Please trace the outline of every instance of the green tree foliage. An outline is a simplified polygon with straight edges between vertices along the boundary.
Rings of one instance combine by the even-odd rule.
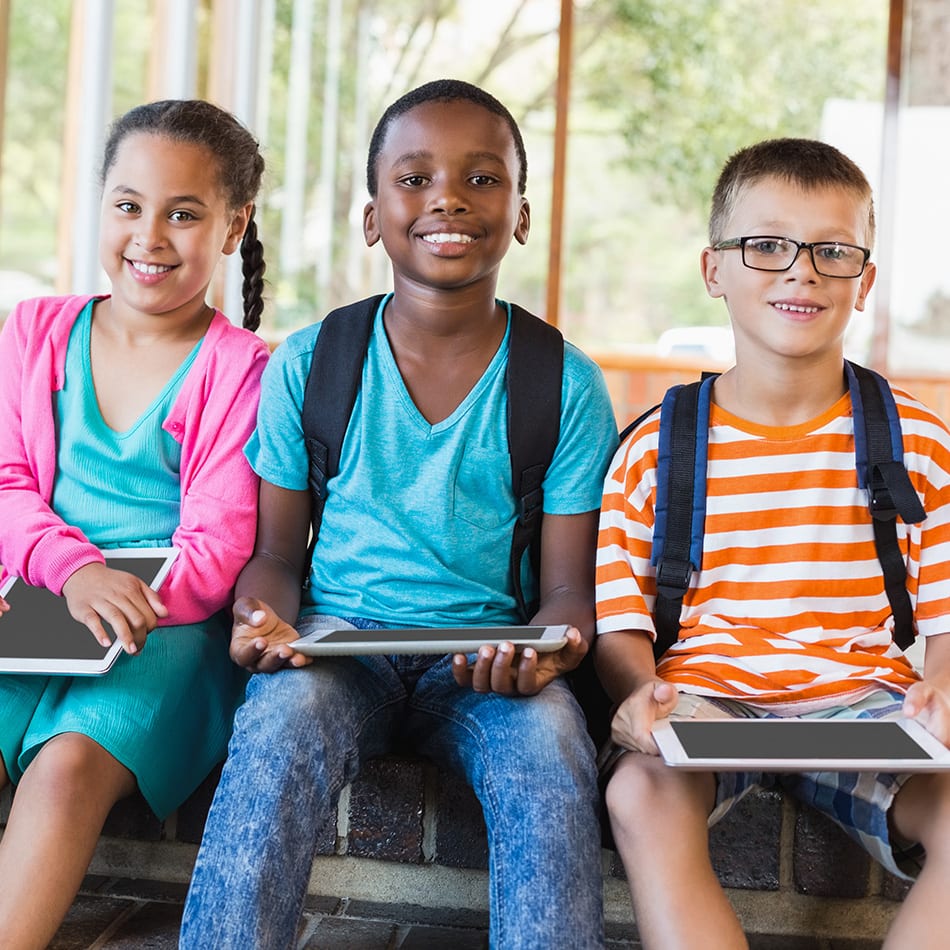
[[[887,3],[837,4],[814,0],[754,4],[739,0],[692,0],[676,4],[665,0],[596,0],[578,12],[578,31],[599,37],[576,62],[575,89],[592,105],[613,115],[627,147],[624,162],[637,174],[662,189],[667,198],[680,206],[705,206],[722,162],[741,146],[770,136],[817,136],[824,102],[833,98],[879,101],[883,98],[887,19]]]

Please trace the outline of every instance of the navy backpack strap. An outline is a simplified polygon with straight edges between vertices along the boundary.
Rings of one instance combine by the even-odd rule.
[[[315,344],[302,408],[302,426],[309,459],[308,479],[312,498],[312,530],[309,550],[311,555],[319,533],[327,495],[327,483],[338,471],[343,440],[361,383],[362,369],[376,314],[384,295],[378,295],[332,311],[322,322]],[[307,576],[311,557],[307,558]]]
[[[508,410],[508,444],[511,462],[512,484],[517,504],[517,518],[514,526],[510,556],[510,569],[515,595],[523,622],[528,622],[538,605],[526,602],[522,581],[522,558],[527,550],[535,579],[540,579],[540,538],[543,509],[543,480],[558,443],[560,428],[563,357],[563,337],[556,328],[512,303],[508,362],[506,379]]]
[[[897,537],[896,521],[898,514],[907,525],[925,521],[926,514],[903,463],[903,445],[899,415],[888,382],[876,372],[846,360],[845,369],[852,402],[856,464],[859,488],[866,490],[874,531],[876,551],[884,574],[885,588],[894,619],[894,640],[901,649],[907,649],[914,641],[916,633],[912,607],[906,585],[906,567]]]
[[[657,473],[657,491],[652,561],[656,571],[657,594],[654,615],[657,636],[654,646],[654,655],[658,660],[679,637],[682,601],[694,571],[701,568],[704,529],[705,525],[708,432],[712,385],[715,375],[700,381],[673,387],[667,392],[661,405]]]

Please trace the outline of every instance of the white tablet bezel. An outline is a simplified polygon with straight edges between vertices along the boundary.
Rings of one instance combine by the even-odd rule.
[[[23,673],[53,675],[99,675],[109,670],[122,650],[122,643],[115,639],[111,646],[99,658],[7,657],[2,658],[3,669],[1,673]],[[162,584],[179,553],[179,549],[172,547],[138,547],[102,549],[107,564],[113,559],[164,558],[158,571],[149,584],[151,588],[157,590]],[[6,578],[0,586],[0,596],[6,598],[16,585],[25,583],[19,578],[11,575]]]
[[[670,766],[689,770],[712,771],[771,771],[807,772],[822,771],[858,772],[929,772],[950,769],[950,751],[917,722],[903,718],[896,720],[850,720],[872,728],[877,724],[890,723],[902,729],[931,757],[927,759],[884,757],[855,759],[824,756],[809,758],[784,758],[778,753],[772,758],[751,757],[709,758],[690,757],[673,728],[676,720],[663,719],[655,722],[652,733],[663,759]],[[760,728],[778,720],[770,719],[739,719],[678,720],[682,722],[709,722],[734,724],[737,729]],[[821,720],[804,720],[784,719],[780,721],[820,724]]]
[[[427,634],[438,631],[445,635],[437,639],[413,639],[414,632],[423,628],[354,631],[347,629],[347,633],[365,634],[365,638],[343,643],[326,642],[326,637],[339,631],[335,628],[318,630],[289,644],[295,650],[308,656],[386,654],[425,654],[438,655],[460,653],[475,653],[481,645],[511,642],[518,650],[531,646],[540,653],[557,651],[566,644],[568,625],[538,625],[446,628],[424,628]],[[543,627],[542,637],[525,638],[525,632]],[[478,637],[460,636],[470,631],[478,631]]]

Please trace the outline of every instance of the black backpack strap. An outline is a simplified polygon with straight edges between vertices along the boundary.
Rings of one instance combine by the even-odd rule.
[[[517,503],[517,518],[514,526],[510,556],[510,569],[515,595],[523,622],[527,622],[536,611],[537,603],[526,603],[522,582],[523,555],[527,550],[535,579],[540,579],[540,540],[543,509],[543,480],[558,443],[560,425],[563,364],[563,336],[554,327],[512,303],[506,383],[508,406],[508,444],[511,462],[512,484]]]
[[[882,376],[860,365],[846,361],[845,368],[852,402],[856,464],[859,488],[867,490],[869,510],[872,518],[877,554],[884,574],[885,588],[894,619],[894,640],[901,649],[906,649],[914,642],[916,631],[912,607],[906,585],[906,566],[898,543],[896,521],[898,514],[907,525],[925,521],[926,514],[903,463],[903,446],[899,415],[888,383]]]
[[[338,471],[343,441],[360,385],[364,360],[377,311],[384,295],[377,295],[333,311],[323,320],[315,344],[305,392],[302,413],[303,432],[309,458],[309,483],[312,499],[312,528],[307,565],[307,576],[314,546],[318,537],[327,496],[327,483]]]
[[[673,387],[667,393],[661,406],[657,471],[657,492],[652,561],[656,569],[656,599],[654,618],[657,636],[654,645],[654,655],[658,660],[678,638],[683,597],[688,589],[693,572],[701,567],[706,504],[706,478],[709,414],[714,375],[700,381]]]
[[[641,423],[654,414],[661,404],[657,404],[645,411],[639,416],[623,428],[619,434],[619,441],[621,445],[631,433],[639,427]]]

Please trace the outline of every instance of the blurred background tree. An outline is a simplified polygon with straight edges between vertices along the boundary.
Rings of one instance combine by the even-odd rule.
[[[582,346],[613,347],[652,342],[668,326],[726,323],[722,306],[707,299],[698,275],[698,255],[705,242],[706,206],[717,170],[732,151],[763,136],[819,134],[827,102],[840,99],[880,104],[883,99],[888,0],[839,5],[813,0],[778,0],[762,5],[733,0],[576,0],[562,285],[562,327]],[[529,154],[528,194],[533,210],[532,239],[508,255],[500,292],[542,313],[547,278],[559,4],[554,0],[271,0],[266,74],[262,79],[262,124],[255,130],[265,145],[268,171],[261,211],[271,297],[265,323],[274,335],[320,317],[331,305],[388,286],[388,266],[379,247],[367,253],[361,234],[366,149],[371,128],[385,106],[404,91],[428,79],[449,75],[482,84],[507,104],[523,127]],[[0,226],[0,269],[50,283],[54,277],[70,17],[74,5],[65,0],[13,1]],[[161,4],[141,0],[115,4],[113,99],[115,115],[147,97],[149,48]],[[212,0],[202,0],[199,89],[206,80]]]

